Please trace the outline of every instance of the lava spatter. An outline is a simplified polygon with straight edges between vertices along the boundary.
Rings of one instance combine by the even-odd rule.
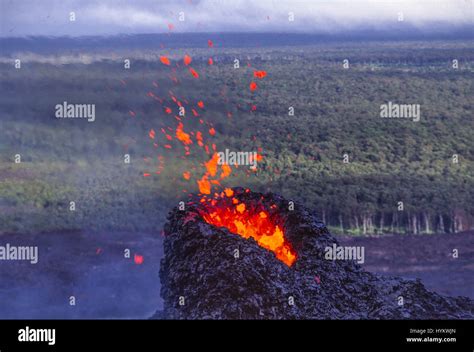
[[[297,257],[295,252],[289,242],[285,239],[283,226],[279,220],[274,217],[269,216],[268,210],[259,202],[248,204],[240,201],[234,197],[234,193],[232,189],[227,188],[209,201],[204,198],[200,212],[203,219],[210,224],[219,227],[224,227],[234,234],[239,235],[245,238],[252,238],[262,247],[275,253],[276,257],[290,267],[295,262]]]

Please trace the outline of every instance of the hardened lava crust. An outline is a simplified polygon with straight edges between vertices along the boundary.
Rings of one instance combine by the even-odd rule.
[[[209,202],[201,202],[199,198],[190,201],[182,208],[176,207],[170,212],[165,226],[164,253],[160,268],[161,294],[164,301],[164,310],[158,312],[151,318],[160,319],[474,319],[474,301],[465,297],[447,297],[428,291],[420,281],[377,275],[366,271],[353,260],[329,260],[325,258],[325,248],[340,244],[329,232],[325,225],[311,212],[299,204],[272,193],[261,194],[240,188],[232,188],[232,194],[238,204],[245,204],[248,213],[265,210],[265,215],[282,229],[285,239],[297,256],[291,266],[276,257],[275,253],[265,248],[251,237],[247,238],[232,232],[227,227],[219,227],[209,223],[203,215],[208,211]],[[218,199],[213,205],[213,209],[220,206]]]

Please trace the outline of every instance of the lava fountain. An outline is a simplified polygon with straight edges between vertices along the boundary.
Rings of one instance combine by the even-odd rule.
[[[200,214],[206,222],[217,227],[224,227],[234,234],[239,235],[247,239],[252,238],[262,247],[273,252],[279,260],[290,266],[295,262],[297,256],[290,243],[286,241],[281,219],[276,216],[271,216],[268,210],[264,208],[263,204],[259,202],[251,203],[247,204],[235,197],[232,189],[227,188],[214,199],[201,198],[201,203]]]

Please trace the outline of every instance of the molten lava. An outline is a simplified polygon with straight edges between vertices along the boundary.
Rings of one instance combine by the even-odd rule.
[[[246,205],[233,196],[233,191],[227,188],[218,199],[206,199],[202,201],[203,205],[203,210],[200,214],[206,222],[218,227],[225,227],[231,232],[246,238],[252,237],[260,246],[275,253],[277,258],[289,266],[290,266],[296,261],[296,254],[292,247],[286,240],[284,234],[283,227],[275,223],[262,205]]]

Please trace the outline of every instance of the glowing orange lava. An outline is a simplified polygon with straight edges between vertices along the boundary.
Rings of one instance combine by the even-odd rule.
[[[254,71],[254,77],[261,79],[263,79],[267,75],[266,71]]]
[[[164,65],[168,65],[169,67],[170,63],[170,60],[165,56],[160,56],[160,60]]]
[[[218,227],[225,227],[231,232],[239,235],[247,239],[251,237],[262,247],[275,253],[276,257],[290,267],[296,261],[296,254],[289,243],[285,239],[283,228],[272,220],[269,214],[263,207],[256,209],[241,202],[235,197],[232,189],[225,189],[218,199],[210,200],[203,198],[200,203],[208,203],[204,205],[205,209],[201,214],[204,220],[208,223]]]
[[[176,130],[176,138],[186,145],[191,144],[192,144],[192,141],[189,134],[184,132],[183,129],[183,123],[180,122]]]
[[[199,78],[199,75],[197,71],[192,68],[189,68],[190,73],[194,76],[192,77]]]
[[[183,60],[185,65],[187,66],[192,62],[192,58],[190,56],[186,55],[185,55]]]

